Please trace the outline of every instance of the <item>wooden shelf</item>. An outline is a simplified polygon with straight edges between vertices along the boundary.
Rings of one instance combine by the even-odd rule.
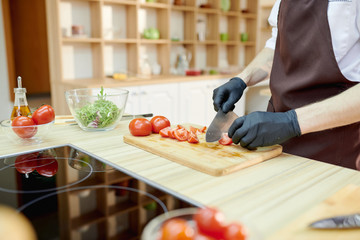
[[[110,81],[107,77],[119,72],[124,72],[129,75],[128,82],[135,77],[142,75],[142,57],[147,54],[150,62],[161,65],[161,76],[169,76],[171,71],[170,67],[177,64],[171,63],[182,50],[191,53],[192,57],[189,68],[202,69],[218,67],[220,57],[226,57],[221,62],[227,61],[229,65],[246,66],[255,57],[256,49],[256,34],[258,0],[231,0],[231,7],[229,11],[222,11],[218,0],[209,0],[210,8],[200,8],[195,0],[186,0],[182,6],[173,5],[171,0],[157,0],[157,2],[144,2],[140,0],[53,0],[47,5],[48,17],[47,21],[49,41],[50,74],[53,99],[53,105],[59,114],[69,114],[63,92],[68,89],[76,87],[105,86],[115,86],[122,82]],[[90,37],[64,37],[60,35],[66,32],[69,36],[73,25],[83,25],[84,33]],[[146,28],[158,28],[160,35],[160,39],[143,39],[143,33]],[[241,32],[247,32],[249,36],[249,42],[244,43],[239,41]],[[227,32],[230,39],[226,42],[220,41],[220,33]],[[226,29],[220,24],[225,20]],[[175,38],[180,41],[171,41]],[[242,9],[244,4],[247,9]],[[244,52],[241,48],[246,48]],[[172,25],[176,25],[175,29]]]

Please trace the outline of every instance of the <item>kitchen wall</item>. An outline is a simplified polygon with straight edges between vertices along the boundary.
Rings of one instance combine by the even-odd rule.
[[[4,119],[9,118],[9,114],[11,113],[13,103],[10,101],[9,86],[6,55],[5,41],[4,34],[4,26],[2,10],[2,1],[0,1],[0,120]]]

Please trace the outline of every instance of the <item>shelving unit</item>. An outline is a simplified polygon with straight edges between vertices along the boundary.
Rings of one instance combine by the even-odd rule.
[[[181,5],[174,5],[174,0],[157,0],[153,2],[148,2],[144,0],[47,0],[47,18],[49,46],[51,89],[54,107],[61,113],[67,112],[67,108],[63,94],[66,89],[82,86],[88,81],[89,85],[94,83],[105,86],[110,82],[112,86],[116,85],[121,86],[122,81],[110,79],[114,73],[126,73],[126,83],[143,78],[142,69],[142,61],[145,55],[151,64],[156,63],[161,67],[160,75],[152,75],[149,80],[160,77],[171,78],[177,63],[178,55],[185,52],[190,60],[189,67],[202,70],[216,69],[221,74],[223,68],[236,66],[239,71],[252,60],[256,52],[257,0],[230,0],[231,8],[227,11],[222,10],[219,0],[208,0],[209,7],[205,8],[201,7],[204,1],[198,0],[183,0]],[[160,39],[144,39],[144,30],[148,28],[155,28],[159,30]],[[72,35],[72,27],[80,27],[83,33],[79,35]],[[226,32],[229,37],[227,41],[220,41],[221,32]],[[248,36],[248,41],[242,43],[240,35],[246,32]],[[224,19],[226,27],[222,29],[221,23]]]
[[[116,170],[107,165],[101,172],[99,168],[94,172],[84,181],[68,188],[68,190],[75,187],[77,190],[71,191],[65,191],[59,195],[58,199],[59,213],[59,219],[61,239],[135,239],[140,239],[141,234],[146,224],[153,218],[158,215],[163,213],[161,206],[151,198],[139,192],[125,190],[116,187],[118,186],[128,187],[151,194],[163,202],[168,210],[186,207],[190,207],[191,205],[172,196],[154,188],[144,182]],[[57,149],[57,156],[63,156],[64,161],[58,161],[59,165],[57,183],[61,186],[75,183],[87,174],[86,170],[77,169],[87,165],[80,162],[72,165],[68,162],[78,160],[85,161],[93,165],[94,163],[92,158],[77,151],[69,147],[66,147]],[[84,187],[83,190],[76,187]],[[72,169],[76,165],[76,170]],[[88,188],[85,186],[93,186]]]

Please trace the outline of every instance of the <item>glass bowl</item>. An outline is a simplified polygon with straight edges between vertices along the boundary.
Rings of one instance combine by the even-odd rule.
[[[80,128],[86,131],[102,131],[111,130],[115,128],[121,119],[122,115],[123,115],[127,100],[129,91],[124,89],[114,88],[85,88],[81,89],[75,89],[66,91],[65,96],[68,106],[72,115]]]
[[[23,145],[27,145],[38,144],[44,141],[44,140],[48,134],[51,130],[52,126],[54,125],[54,121],[45,124],[28,126],[13,126],[11,125],[12,121],[10,120],[4,120],[0,122],[2,130],[9,140],[10,140],[15,143]]]
[[[196,233],[196,224],[193,219],[194,215],[198,212],[198,208],[181,208],[183,209],[178,209],[166,212],[156,217],[149,222],[145,227],[143,231],[141,236],[141,240],[159,240],[161,236],[161,228],[163,224],[167,221],[171,219],[178,218],[186,220],[190,226],[194,228]],[[248,235],[246,240],[260,240],[262,239],[258,232],[253,226],[250,226],[241,221],[245,227]],[[200,237],[195,237],[195,240],[203,238]]]

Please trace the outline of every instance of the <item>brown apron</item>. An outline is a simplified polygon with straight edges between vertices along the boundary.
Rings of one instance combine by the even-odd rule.
[[[339,68],[334,54],[327,14],[328,0],[282,0],[279,11],[278,20],[278,34],[273,65],[270,78],[270,86],[272,94],[268,107],[268,111],[275,112],[282,112],[322,100],[338,94],[356,84],[346,79],[342,74]],[[307,134],[291,139],[283,144],[284,152],[354,169],[360,169],[360,122],[350,125],[319,132]]]

